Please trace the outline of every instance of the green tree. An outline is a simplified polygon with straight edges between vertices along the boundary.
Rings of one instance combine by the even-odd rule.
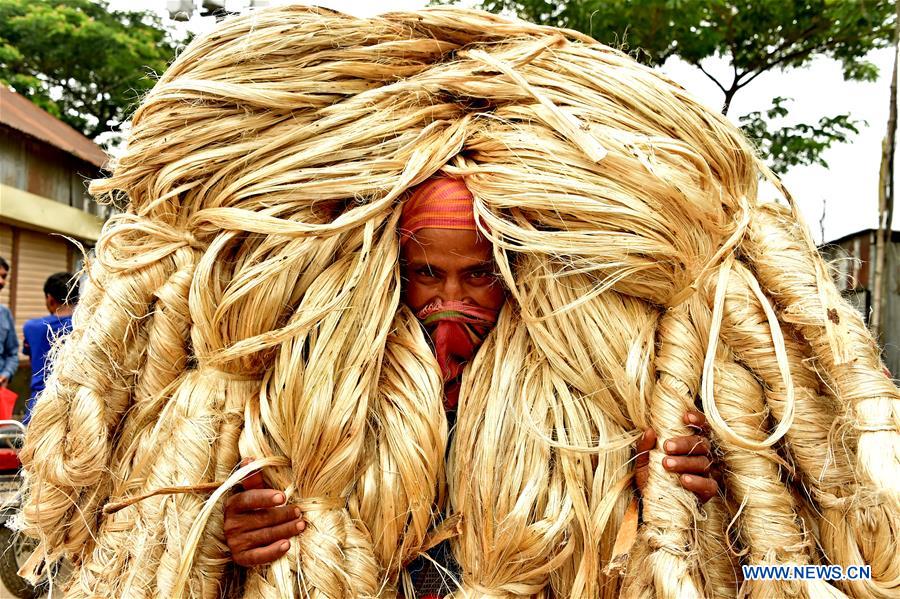
[[[723,93],[723,114],[727,114],[736,93],[766,72],[802,67],[818,56],[826,56],[841,62],[845,79],[871,81],[878,76],[877,68],[865,58],[871,50],[888,46],[893,38],[894,1],[890,0],[547,0],[482,0],[481,7],[494,12],[510,12],[535,23],[571,28],[588,34],[602,42],[632,50],[633,56],[646,64],[659,65],[674,55],[702,71]],[[747,133],[773,158],[772,165],[779,173],[796,164],[824,164],[820,154],[832,144],[846,140],[860,123],[845,115],[826,118],[815,124],[796,124],[778,129],[767,123],[766,117],[785,117],[784,98],[766,111],[749,114],[740,119]],[[710,57],[724,57],[731,65],[731,73],[724,77],[712,75],[703,64]]]
[[[772,107],[765,111],[755,111],[743,116],[739,120],[742,128],[748,137],[757,141],[758,148],[762,155],[767,156],[772,170],[778,173],[785,173],[791,166],[817,164],[828,167],[827,163],[821,156],[822,152],[834,143],[842,143],[848,141],[851,135],[859,132],[859,121],[853,120],[847,113],[831,117],[823,117],[815,124],[795,124],[773,129],[770,124],[773,120],[783,119],[788,116],[788,110],[785,105],[790,99],[776,96],[772,101]]]
[[[154,84],[153,73],[162,73],[175,54],[175,43],[156,17],[148,13],[111,11],[104,0],[0,0],[0,80],[90,138],[121,125],[138,100]]]

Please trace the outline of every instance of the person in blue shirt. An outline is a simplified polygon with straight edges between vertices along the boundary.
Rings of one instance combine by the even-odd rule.
[[[19,348],[15,330],[15,324],[12,314],[7,306],[0,304],[0,387],[6,387],[18,368],[18,358]],[[9,263],[0,256],[0,292],[5,287],[10,271]]]
[[[38,396],[45,386],[45,376],[49,371],[48,354],[54,341],[61,336],[68,334],[72,327],[72,314],[78,299],[78,283],[75,276],[68,272],[61,272],[49,276],[44,285],[45,302],[49,315],[27,321],[23,329],[23,353],[31,357],[32,378],[30,387],[31,391],[26,407],[23,423],[28,424],[34,406]]]

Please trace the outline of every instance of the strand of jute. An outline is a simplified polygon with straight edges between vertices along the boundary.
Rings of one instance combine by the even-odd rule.
[[[299,356],[292,351],[277,362],[267,388],[293,388],[298,390],[271,396],[276,401],[297,394],[310,399],[310,406],[301,411],[293,404],[284,404],[277,410],[299,410],[289,429],[295,435],[308,428],[310,442],[322,443],[320,449],[291,445],[284,447],[292,461],[292,469],[271,469],[272,482],[300,496],[339,495],[356,471],[360,443],[344,433],[342,419],[332,419],[334,428],[323,427],[330,409],[342,410],[350,406],[355,420],[365,418],[369,390],[377,379],[372,377],[373,371],[362,366],[367,361],[380,359],[382,354],[369,355],[352,347],[380,338],[383,344],[399,299],[396,283],[389,283],[393,274],[391,255],[396,259],[396,234],[390,225],[377,233],[370,224],[362,251],[348,254],[347,258],[365,265],[360,284],[352,287],[343,310],[328,314],[315,331],[309,359],[303,368],[288,368]],[[258,574],[285,596],[301,593],[327,597],[373,593],[378,577],[371,541],[361,538],[345,509],[309,513],[307,531],[293,542],[289,555]],[[332,478],[317,480],[314,473],[328,467],[336,469]],[[327,298],[334,293],[329,287],[307,291],[307,300],[313,291]],[[369,288],[392,289],[387,294],[372,296]],[[332,396],[330,389],[348,387],[348,393]],[[279,421],[264,424],[283,426]],[[278,434],[284,440],[286,431]],[[341,343],[348,349],[341,352]],[[332,400],[339,403],[332,409]],[[393,223],[400,214],[395,212]]]
[[[722,324],[727,284],[735,260],[732,254],[723,263],[719,270],[713,304],[712,325],[709,332],[709,339],[704,361],[701,395],[704,412],[708,415],[711,425],[722,438],[730,443],[747,449],[760,451],[772,446],[776,442],[783,437],[793,422],[794,407],[793,386],[784,347],[784,341],[774,313],[763,297],[761,303],[768,319],[779,370],[786,393],[785,405],[783,416],[775,430],[766,439],[759,441],[745,438],[733,432],[728,424],[719,414],[713,391],[714,387],[714,362]]]
[[[704,583],[704,596],[726,599],[737,595],[742,577],[739,560],[733,542],[729,537],[728,527],[732,516],[723,497],[720,495],[713,498],[701,507],[703,518],[699,523],[698,546],[700,569]]]
[[[751,264],[764,289],[779,305],[781,317],[796,327],[809,344],[829,390],[853,422],[860,422],[868,430],[859,432],[857,455],[857,472],[872,489],[889,489],[894,495],[895,506],[900,504],[900,432],[897,427],[900,404],[900,392],[884,374],[876,345],[855,310],[842,299],[833,285],[823,286],[814,275],[822,259],[807,251],[786,226],[786,216],[782,210],[773,207],[757,212],[751,226],[748,248]],[[843,360],[833,353],[828,322],[838,321],[847,333],[840,338],[855,357],[852,361]],[[787,275],[774,273],[777,262],[779,271],[790,265]]]
[[[108,284],[107,291],[117,289],[121,292],[124,291],[129,294],[133,293],[134,289],[125,287],[117,287],[118,283],[114,280],[109,283],[106,282],[105,276],[102,272],[102,266],[98,260],[94,262],[95,269],[91,276],[93,284],[89,285],[86,293],[85,301],[79,309],[78,312],[83,314],[82,310],[96,308],[100,298],[92,299],[91,296],[95,296],[104,290],[103,284]],[[136,370],[139,366],[133,361],[143,359],[141,355],[142,347],[140,343],[132,342],[130,350],[138,350],[136,351],[130,351],[126,354],[133,356],[133,360],[125,362],[125,371],[129,368],[128,363],[132,364],[131,368]],[[112,322],[108,321],[104,324],[111,327],[110,331],[116,331],[112,333],[112,339],[115,339],[115,336],[119,335],[122,330],[122,322],[114,320]],[[114,352],[109,356],[113,361],[116,355],[122,355],[121,353],[117,353],[115,351],[122,352],[121,346],[115,343],[110,344],[104,344],[103,348],[106,352],[111,350]],[[103,499],[100,493],[97,492],[103,485],[98,486],[92,492],[88,494],[88,497],[93,497],[95,501]],[[74,364],[72,364],[72,359],[75,355],[67,355],[69,356],[60,355],[59,360],[64,361],[69,360],[70,365],[83,364],[80,359]],[[73,344],[67,347],[77,350],[77,348],[79,337],[74,335],[69,341]],[[121,365],[114,362],[111,369],[109,369],[110,375],[116,372],[120,372]],[[138,283],[144,283],[150,286],[149,290],[152,291],[155,287],[151,280],[139,280]],[[109,311],[122,304],[113,303],[111,307],[108,303],[105,309],[107,310],[106,314],[109,315]],[[37,429],[36,434],[40,434],[42,426],[40,419],[36,424],[38,425],[32,428],[33,430]],[[72,530],[69,534],[76,538],[84,537],[86,533],[75,533]],[[151,269],[146,272],[154,277],[159,274],[159,270]],[[27,447],[24,453],[23,451],[23,458],[27,460],[29,457],[29,450]],[[92,452],[88,452],[92,454],[91,460],[93,461],[96,467],[97,455]],[[86,526],[88,519],[83,519],[78,515],[76,522],[83,521]],[[77,404],[70,403],[65,405],[68,408],[77,408]],[[66,372],[57,370],[58,375],[61,377],[66,377]],[[143,309],[139,303],[135,309],[139,314]],[[100,325],[97,325],[92,332],[96,334],[98,332],[102,333],[102,327],[99,332],[96,328],[100,328]],[[46,510],[50,509],[50,505],[44,502],[42,509]],[[79,379],[83,380],[84,372],[83,370],[75,380]],[[80,454],[80,452],[76,454],[69,454],[68,459],[71,459]],[[85,476],[85,468],[79,467],[82,475]],[[142,297],[139,293],[136,297],[140,303]],[[111,397],[115,397],[121,392],[115,391]],[[51,397],[44,397],[48,402],[52,402]],[[129,302],[133,296],[130,297],[124,294],[120,297],[128,297]],[[91,481],[88,475],[87,479],[81,479],[87,482]],[[80,318],[80,316],[76,316],[76,323]],[[106,380],[114,381],[114,378]],[[141,290],[142,294],[147,292]],[[141,332],[139,328],[137,332]],[[91,368],[94,364],[90,364]],[[81,506],[83,511],[84,506]],[[125,330],[128,330],[127,326]],[[76,499],[76,504],[78,503]]]
[[[560,433],[545,434],[538,422],[525,421],[530,433],[582,467],[589,464],[594,468],[594,480],[602,481],[602,492],[594,492],[576,503],[577,530],[582,530],[574,552],[551,578],[551,589],[562,595],[616,596],[618,583],[618,572],[606,568],[604,563],[614,558],[613,550],[630,494],[622,481],[629,479],[624,474],[634,436],[626,434],[626,428],[650,426],[646,416],[646,405],[652,389],[653,334],[658,318],[656,310],[631,298],[613,293],[593,294],[595,281],[587,276],[556,271],[541,261],[522,257],[515,266],[531,276],[519,279],[520,316],[533,340],[544,352],[555,380],[565,381],[565,386],[554,383],[557,396],[567,404],[584,402],[595,430],[587,444],[584,438],[568,438],[568,426]],[[635,332],[621,333],[614,323],[633,321]],[[625,364],[625,372],[613,372]],[[583,488],[587,483],[575,484],[575,488]]]
[[[446,454],[447,420],[442,403],[443,380],[422,328],[410,310],[402,308],[396,314],[386,343],[379,385],[370,419],[372,430],[376,431],[366,452],[371,461],[361,476],[357,487],[363,489],[373,489],[371,493],[354,493],[349,497],[348,510],[352,519],[369,523],[374,552],[382,571],[380,588],[387,589],[400,587],[404,566],[413,558],[456,533],[456,517],[449,516],[434,529],[435,509],[442,505],[445,492],[443,458]],[[407,457],[413,451],[425,453],[429,458],[411,464]],[[389,591],[383,590],[381,595],[390,596]]]
[[[662,450],[657,448],[650,452],[649,476],[642,495],[644,525],[637,541],[646,547],[635,552],[645,554],[647,566],[630,573],[623,593],[627,598],[649,593],[659,596],[680,598],[700,595],[703,585],[693,547],[698,514],[695,499],[662,469]],[[656,333],[659,345],[656,359],[657,379],[649,409],[650,418],[660,440],[690,433],[682,420],[685,410],[692,406],[701,381],[696,366],[702,354],[700,336],[691,320],[689,309],[692,299],[668,311],[662,318]]]
[[[216,492],[224,486],[229,485],[228,480],[193,485],[166,487],[160,488],[119,502],[106,504],[103,508],[104,514],[112,514],[136,503],[155,496],[185,493],[203,494]],[[342,505],[342,500],[335,498],[305,498],[292,503],[304,511],[309,511],[335,508]],[[286,465],[284,463],[273,460],[272,465]],[[257,464],[257,469],[263,465]],[[227,487],[232,489],[234,484]]]
[[[875,546],[865,541],[878,535],[877,530],[889,530],[891,525],[884,508],[885,493],[872,492],[860,486],[854,477],[851,465],[855,458],[844,439],[831,440],[840,430],[839,410],[829,398],[819,395],[819,383],[814,373],[805,366],[807,349],[786,333],[784,341],[795,387],[796,411],[795,424],[787,433],[790,462],[798,467],[804,484],[822,510],[818,512],[820,538],[827,558],[838,563],[849,563],[862,552],[864,562],[872,566],[872,579],[847,586],[855,588],[868,587],[857,596],[887,596],[893,583],[890,573],[898,571],[896,556],[889,552],[870,552]],[[763,383],[767,406],[778,420],[782,417],[787,394],[777,368],[777,361],[771,346],[762,341],[770,337],[769,325],[760,306],[760,291],[753,275],[744,267],[738,265],[730,279],[725,305],[722,335],[739,360],[749,368]],[[873,522],[871,530],[861,522]],[[834,448],[823,453],[823,447]]]
[[[741,505],[737,518],[737,529],[748,551],[747,562],[760,565],[791,564],[816,564],[813,541],[806,524],[799,515],[793,498],[790,493],[780,482],[779,472],[781,460],[772,449],[751,451],[741,446],[733,445],[723,439],[721,445],[724,451],[723,459],[730,482],[729,487],[735,494],[735,500]],[[766,429],[764,422],[767,415],[762,389],[752,374],[734,362],[725,351],[715,366],[717,373],[716,393],[723,411],[723,417],[744,436],[762,438]],[[844,598],[844,594],[824,580],[796,581],[747,581],[744,590],[752,597],[791,596]]]
[[[448,467],[452,473],[458,468],[471,474],[464,477],[451,477],[451,512],[460,514],[462,534],[453,540],[455,551],[464,567],[462,585],[457,595],[463,598],[490,588],[494,592],[505,591],[512,596],[528,596],[538,592],[549,582],[549,576],[575,549],[575,542],[563,543],[563,535],[575,511],[573,497],[564,493],[564,475],[562,469],[552,472],[542,457],[548,450],[544,441],[523,431],[502,446],[529,463],[501,486],[493,484],[492,472],[497,448],[488,431],[499,431],[509,426],[507,419],[518,419],[529,413],[533,422],[543,428],[554,427],[554,416],[547,403],[552,394],[552,380],[540,373],[545,370],[524,360],[529,355],[524,327],[514,325],[509,312],[504,309],[494,330],[473,365],[473,376],[476,369],[482,376],[465,378],[460,394],[459,418]],[[521,489],[535,488],[539,480],[557,490],[561,501],[550,503],[540,495],[528,494],[516,501],[517,494],[506,494],[504,487],[514,485]],[[511,385],[514,373],[523,369],[530,373],[523,382],[526,388],[520,391]],[[486,511],[480,503],[486,500],[495,507],[495,516],[486,517]],[[488,554],[480,539],[500,550],[494,555]],[[491,361],[493,368],[477,368],[484,361]],[[471,533],[473,526],[484,531],[480,536]],[[529,559],[527,563],[513,564],[512,559]],[[523,504],[523,498],[531,498],[533,505]],[[558,459],[565,460],[564,454],[557,453]],[[495,545],[497,538],[507,542]],[[540,516],[531,521],[532,512]],[[493,350],[507,348],[502,354]]]
[[[22,507],[27,521],[38,524],[44,552],[52,562],[62,553],[86,553],[90,548],[96,527],[92,513],[95,506],[82,503],[97,496],[106,485],[110,455],[110,433],[129,404],[129,376],[140,368],[142,342],[140,320],[147,311],[152,293],[167,276],[168,264],[159,263],[130,277],[103,277],[102,299],[92,300],[83,308],[96,310],[85,318],[76,313],[76,321],[82,325],[65,343],[57,346],[50,358],[58,367],[53,370],[42,398],[43,409],[36,413],[20,458],[26,467],[33,466],[41,475],[29,479],[29,497],[35,499]],[[43,438],[49,443],[35,443]]]

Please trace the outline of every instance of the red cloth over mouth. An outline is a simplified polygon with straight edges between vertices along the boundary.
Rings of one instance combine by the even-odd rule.
[[[416,315],[429,332],[433,343],[437,360],[442,372],[445,388],[445,408],[455,410],[458,401],[460,377],[464,366],[474,355],[496,322],[499,311],[457,301],[445,301],[438,299],[431,302],[418,311]]]

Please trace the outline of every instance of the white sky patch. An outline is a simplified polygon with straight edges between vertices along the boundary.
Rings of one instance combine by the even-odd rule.
[[[823,156],[829,166],[796,167],[783,177],[784,183],[797,201],[817,240],[830,240],[877,225],[878,181],[882,142],[886,131],[893,52],[890,48],[870,53],[869,59],[879,67],[880,74],[876,83],[844,82],[839,62],[820,57],[804,68],[765,73],[735,95],[728,117],[736,123],[739,116],[755,111],[764,111],[770,107],[772,98],[780,96],[794,99],[786,105],[791,110],[785,124],[817,122],[821,117],[849,113],[855,119],[866,123],[850,142],[832,147]],[[722,92],[697,69],[677,59],[667,61],[661,70],[713,110],[720,110],[723,98]],[[315,4],[363,17],[389,12],[418,9],[427,5],[427,0],[319,0],[300,4]],[[167,19],[166,0],[109,0],[114,9],[151,10]],[[199,33],[208,31],[216,25],[213,19],[194,16],[188,23],[177,25]],[[731,70],[723,59],[709,59],[703,63],[706,70],[725,79]],[[226,9],[239,10],[248,4],[249,0],[226,0]],[[291,0],[257,0],[258,5],[289,4]],[[900,230],[900,205],[895,211],[893,227]],[[763,195],[774,195],[773,190],[764,186]],[[475,2],[468,0],[458,4],[472,6]]]

